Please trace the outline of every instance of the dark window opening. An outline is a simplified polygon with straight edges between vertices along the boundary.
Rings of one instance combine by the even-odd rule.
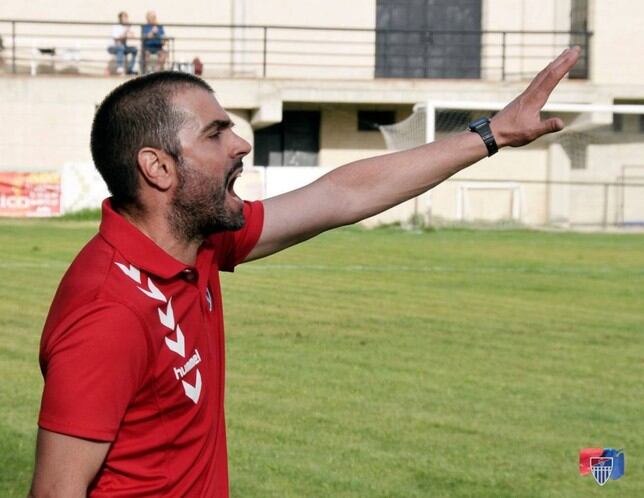
[[[614,133],[615,132],[621,132],[623,129],[623,114],[614,113],[613,116],[613,120],[612,125]]]
[[[254,158],[254,164],[260,166],[318,166],[318,161],[320,130],[320,111],[283,111],[282,122],[255,131]]]
[[[644,133],[644,115],[638,115],[614,113],[613,116],[612,128],[614,132],[623,133]]]
[[[395,123],[395,111],[361,111],[359,110],[357,114],[358,120],[358,131],[378,131],[380,125],[390,125]]]
[[[481,64],[481,21],[482,11],[481,0],[376,0],[376,77],[401,78],[480,78]]]
[[[579,60],[575,66],[570,70],[569,75],[570,79],[584,79],[588,78],[588,49],[589,45],[588,34],[588,0],[572,0],[571,4],[570,23],[570,31],[573,32],[570,41],[570,45],[578,45],[584,48]]]

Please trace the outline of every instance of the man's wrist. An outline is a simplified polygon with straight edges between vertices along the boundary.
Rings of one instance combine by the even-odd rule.
[[[500,149],[508,145],[508,141],[506,135],[500,130],[497,121],[496,123],[494,119],[490,119],[490,128],[495,138],[498,149]]]
[[[498,152],[498,146],[494,134],[490,125],[490,119],[486,117],[481,117],[471,122],[468,127],[471,132],[477,134],[483,142],[487,150],[489,157]]]

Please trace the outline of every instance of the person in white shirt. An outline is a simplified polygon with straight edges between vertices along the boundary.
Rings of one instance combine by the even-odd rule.
[[[137,53],[137,48],[127,44],[128,39],[134,38],[127,12],[121,11],[118,15],[119,24],[112,25],[112,32],[108,52],[116,56],[117,72],[119,74],[127,73],[128,74],[136,74],[134,69]],[[128,54],[130,56],[128,61]]]

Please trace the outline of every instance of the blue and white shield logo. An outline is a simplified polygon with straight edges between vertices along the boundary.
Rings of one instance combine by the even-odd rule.
[[[609,480],[612,472],[613,466],[613,457],[591,457],[590,459],[591,471],[594,478],[599,485],[602,486]]]

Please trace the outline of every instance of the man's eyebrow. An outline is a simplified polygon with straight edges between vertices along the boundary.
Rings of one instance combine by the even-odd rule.
[[[212,121],[207,125],[203,129],[201,133],[205,135],[209,133],[218,131],[233,127],[234,123],[229,119],[217,119]]]

